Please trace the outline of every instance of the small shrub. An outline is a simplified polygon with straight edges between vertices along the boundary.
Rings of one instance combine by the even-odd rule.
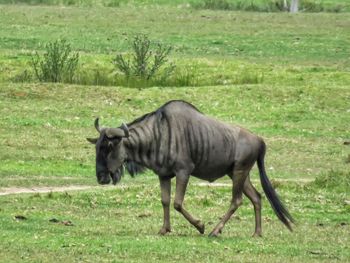
[[[145,35],[137,35],[134,39],[132,45],[133,52],[131,58],[126,55],[118,54],[113,61],[113,63],[117,69],[125,76],[128,86],[133,86],[136,84],[143,85],[147,85],[148,82],[155,78],[164,82],[173,72],[175,68],[175,64],[170,64],[164,68],[164,66],[168,61],[168,56],[172,49],[171,47],[163,45],[159,43],[154,43]]]
[[[73,82],[73,78],[77,68],[79,60],[79,54],[72,51],[70,45],[64,40],[57,40],[57,41],[49,43],[45,45],[46,52],[41,56],[37,52],[32,56],[31,63],[33,69],[36,77],[39,81],[44,82],[66,82],[71,83]]]

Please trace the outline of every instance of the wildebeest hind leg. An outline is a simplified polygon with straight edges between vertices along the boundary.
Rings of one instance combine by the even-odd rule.
[[[255,189],[250,180],[249,176],[248,176],[244,184],[243,193],[249,198],[252,203],[254,207],[255,217],[255,231],[253,235],[253,237],[257,237],[262,235],[261,232],[262,232],[261,223],[261,196],[259,192]]]
[[[242,196],[243,186],[246,179],[249,173],[245,170],[236,170],[233,172],[232,181],[233,185],[232,190],[232,198],[231,202],[230,207],[227,212],[213,230],[209,235],[209,237],[214,237],[218,236],[221,232],[226,223],[241,204],[242,202]]]
[[[170,205],[171,185],[171,179],[169,178],[161,178],[159,177],[160,182],[161,194],[161,204],[162,202],[164,216],[163,217],[163,225],[159,232],[160,235],[164,235],[169,232],[171,232],[170,221],[170,213],[169,209]]]
[[[174,208],[179,212],[194,226],[195,226],[198,231],[202,234],[204,234],[205,226],[201,221],[192,217],[183,207],[183,203],[186,190],[189,179],[189,175],[180,174],[176,174],[176,191],[175,195]]]

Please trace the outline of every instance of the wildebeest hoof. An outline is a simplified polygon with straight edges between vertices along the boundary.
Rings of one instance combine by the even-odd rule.
[[[196,226],[195,226],[198,231],[202,234],[204,234],[205,230],[205,225],[200,221],[199,221]]]
[[[211,232],[208,236],[208,237],[213,238],[215,238],[219,236],[219,234],[213,231],[214,232]]]
[[[260,233],[255,232],[252,236],[253,238],[257,238],[262,237],[262,234]]]
[[[212,237],[218,237],[220,233],[221,235],[222,231],[221,230],[217,230],[215,229],[207,236]]]
[[[158,233],[160,235],[166,235],[166,234],[171,232],[171,229],[170,228],[166,228],[162,227]]]

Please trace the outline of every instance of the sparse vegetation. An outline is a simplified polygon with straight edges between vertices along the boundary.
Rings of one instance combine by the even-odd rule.
[[[79,60],[79,53],[75,52],[72,52],[71,46],[64,40],[56,40],[45,45],[46,52],[41,56],[37,51],[32,57],[31,64],[36,78],[41,82],[64,82],[71,83],[73,82],[73,78],[77,68]]]

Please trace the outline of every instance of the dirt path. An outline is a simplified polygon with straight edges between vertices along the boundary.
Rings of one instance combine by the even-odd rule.
[[[0,188],[0,196],[5,195],[15,194],[34,193],[39,193],[60,192],[71,191],[84,190],[96,188],[95,186],[90,186],[78,185],[76,186],[72,186],[52,187],[33,187],[29,188],[19,187],[12,187]]]
[[[68,186],[46,187],[32,187],[28,188],[20,187],[8,187],[0,188],[0,196],[8,195],[13,194],[38,193],[60,192],[86,190],[93,189],[97,189],[102,187],[107,188],[111,188],[116,187],[112,185],[106,186],[99,186],[77,185],[73,185],[72,186]],[[215,183],[201,182],[197,182],[192,185],[195,185],[205,187],[231,187],[231,183]],[[308,183],[313,181],[313,179],[305,178],[300,178],[296,180],[294,179],[278,179],[274,181],[281,182],[293,182]],[[259,180],[255,179],[256,180],[252,180],[254,184],[260,184]]]

